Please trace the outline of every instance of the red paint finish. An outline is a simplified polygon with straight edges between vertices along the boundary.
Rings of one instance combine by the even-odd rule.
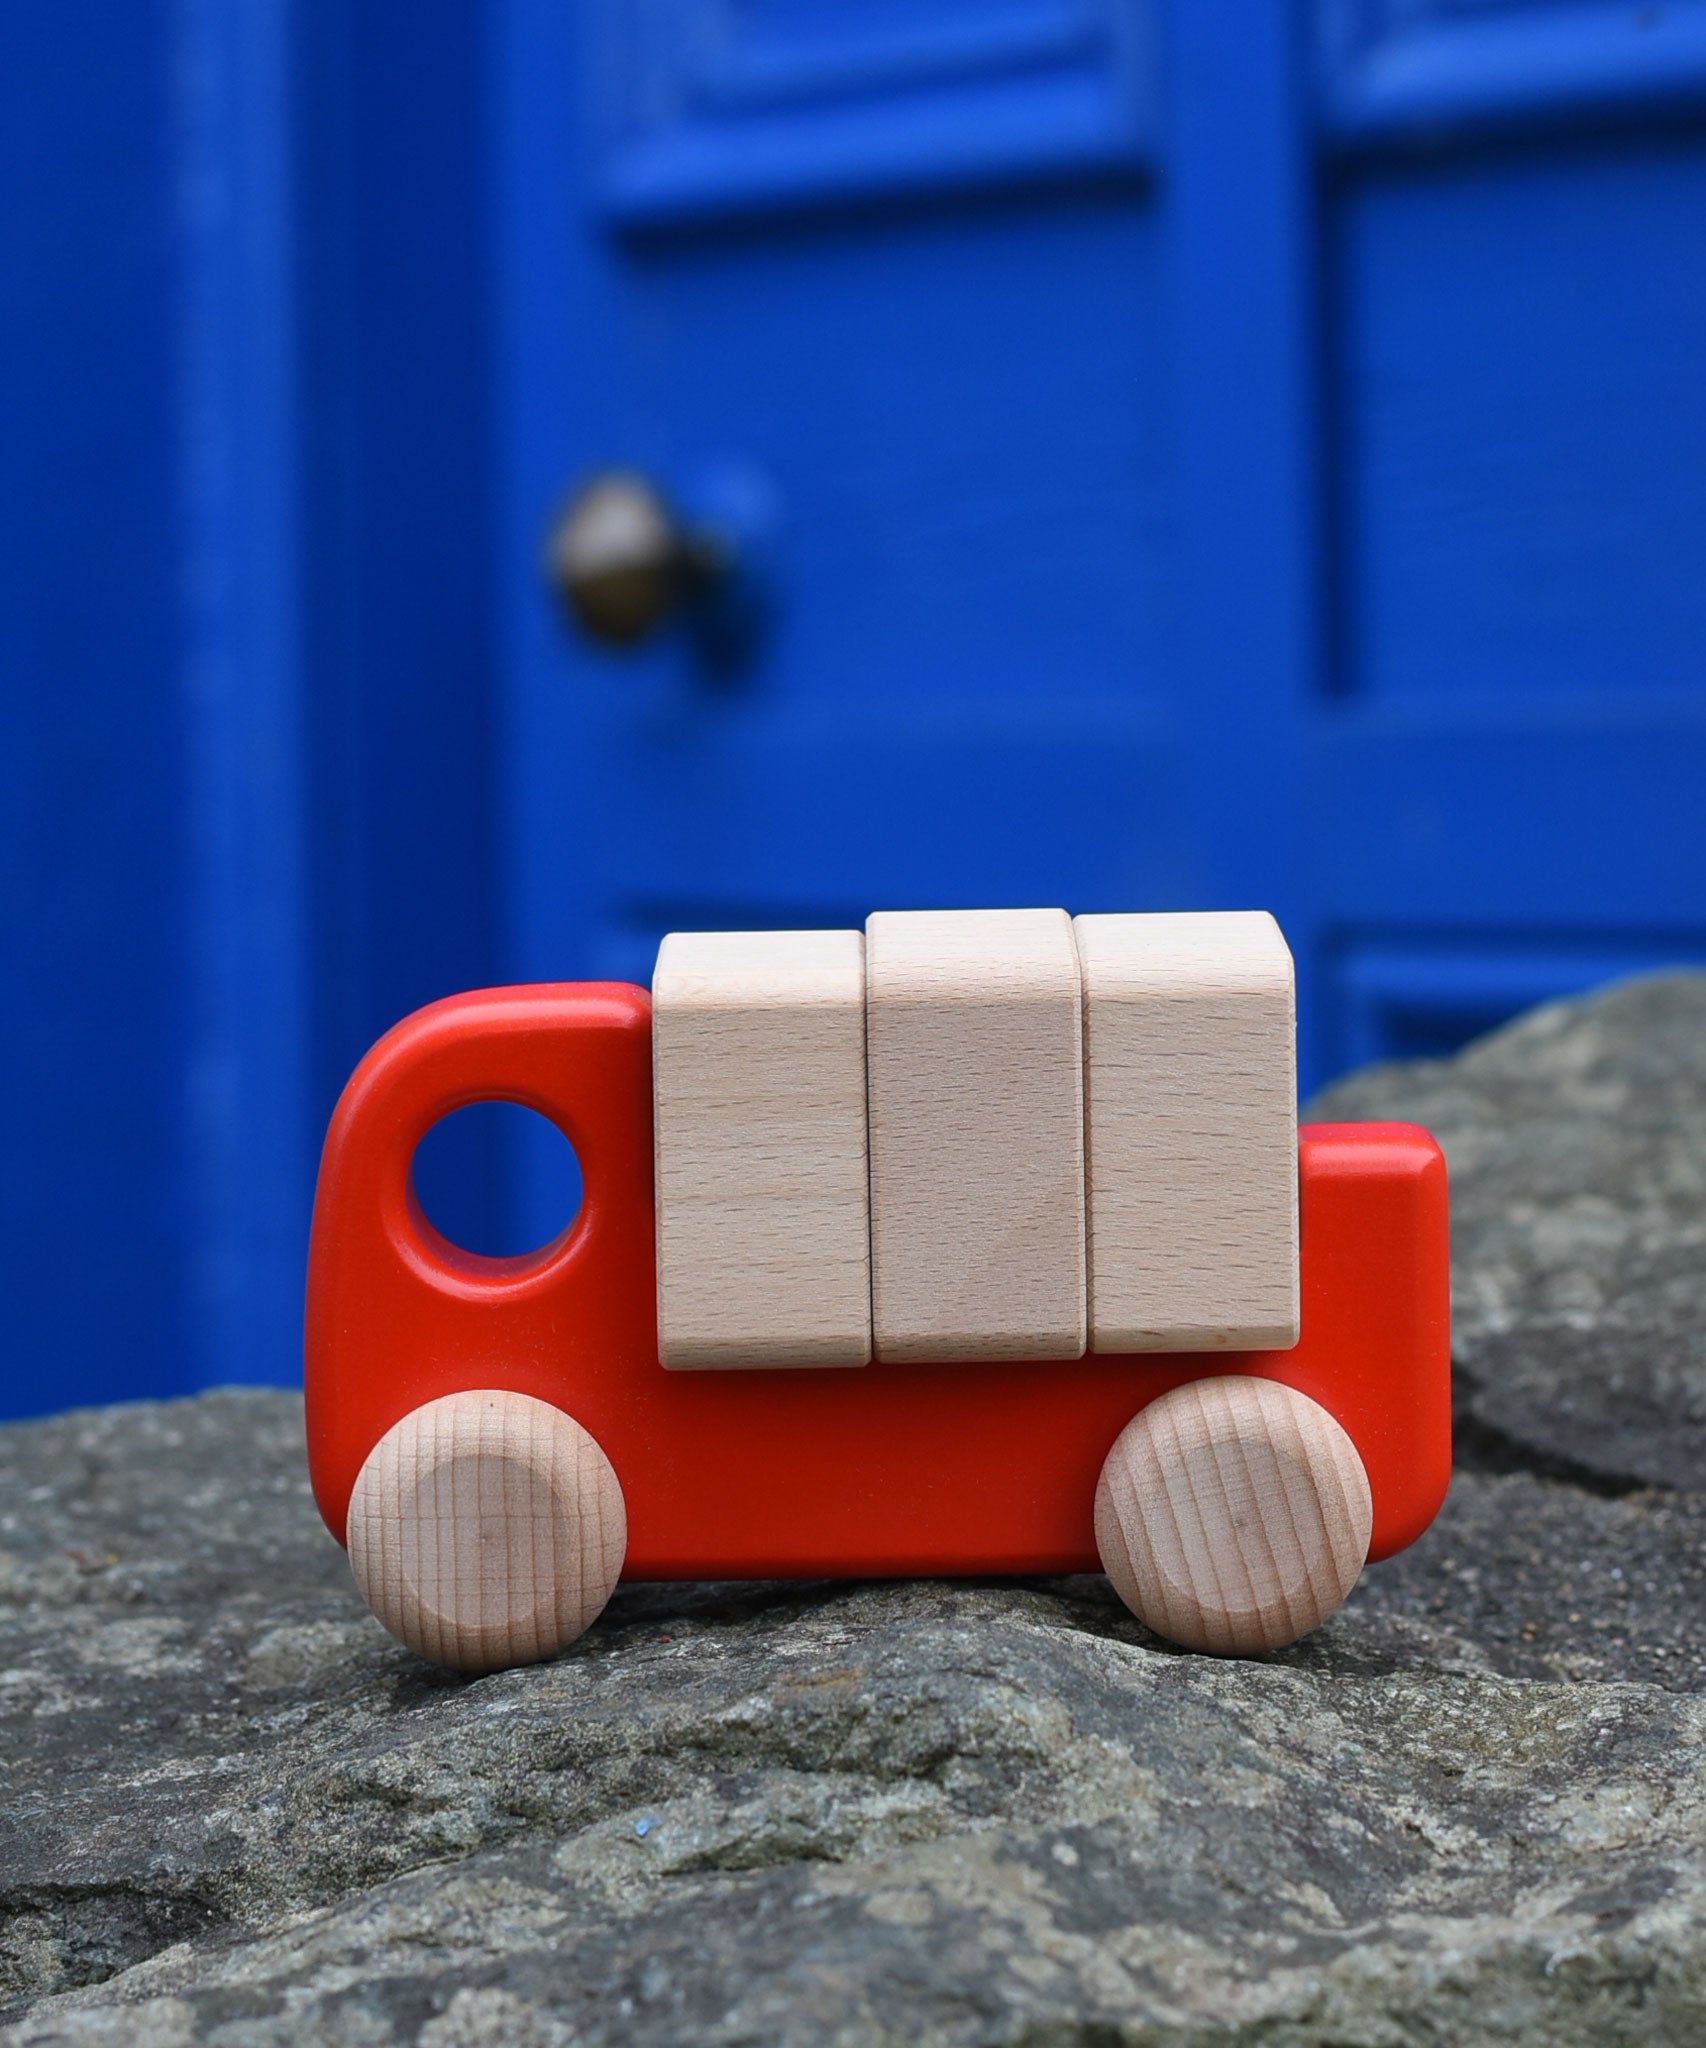
[[[1402,1124],[1308,1125],[1300,1132],[1303,1340],[1290,1352],[1092,1357],[1073,1362],[670,1374],[656,1356],[649,997],[631,984],[593,983],[508,988],[451,998],[414,1014],[376,1044],[346,1087],[326,1139],[314,1215],[307,1307],[308,1439],[316,1501],[340,1541],[350,1492],[367,1452],[391,1425],[420,1403],[460,1390],[504,1387],[553,1402],[588,1428],[612,1460],[627,1500],[627,1578],[1061,1572],[1098,1568],[1091,1506],[1100,1465],[1116,1434],[1152,1398],[1190,1378],[1249,1372],[1298,1388],[1332,1411],[1354,1439],[1372,1482],[1376,1559],[1409,1544],[1435,1516],[1450,1474],[1447,1208],[1444,1160],[1428,1133]],[[583,1209],[563,1239],[525,1258],[495,1261],[462,1252],[439,1237],[414,1201],[407,1174],[415,1143],[437,1118],[471,1101],[511,1099],[551,1117],[574,1145],[583,1171]]]

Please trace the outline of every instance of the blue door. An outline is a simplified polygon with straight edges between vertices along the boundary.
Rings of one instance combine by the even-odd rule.
[[[509,0],[499,75],[507,843],[516,972],[644,978],[666,927],[858,922],[873,906],[1061,903],[1072,909],[1268,905],[1299,956],[1305,1081],[1367,1057],[1444,1049],[1540,997],[1706,951],[1706,142],[1706,10],[1394,0],[1208,8],[1182,0],[582,0]],[[674,624],[621,652],[574,631],[544,585],[540,552],[565,494],[606,468],[644,475],[680,519],[739,548],[747,612]]]

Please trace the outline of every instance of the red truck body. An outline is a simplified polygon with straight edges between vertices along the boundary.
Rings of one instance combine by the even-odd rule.
[[[666,1372],[656,1350],[650,1001],[635,985],[588,982],[507,988],[451,998],[408,1017],[373,1048],[347,1086],[326,1138],[313,1224],[306,1329],[307,1436],[316,1501],[340,1542],[352,1486],[373,1445],[409,1411],[446,1394],[499,1387],[558,1406],[592,1434],[614,1465],[627,1507],[626,1579],[1076,1572],[1100,1569],[1091,1512],[1101,1465],[1115,1437],[1148,1402],[1184,1382],[1220,1374],[1254,1374],[1299,1389],[1338,1418],[1363,1458],[1373,1497],[1372,1559],[1402,1549],[1433,1520],[1450,1477],[1449,1308],[1445,1161],[1428,1133],[1404,1124],[1313,1125],[1300,1129],[1301,1341],[1290,1351],[1082,1357],[1074,1361],[698,1372]],[[557,1123],[577,1151],[583,1175],[583,1205],[558,1241],[519,1259],[484,1259],[446,1243],[421,1213],[408,1179],[415,1144],[436,1119],[469,1102],[497,1098],[526,1105]]]

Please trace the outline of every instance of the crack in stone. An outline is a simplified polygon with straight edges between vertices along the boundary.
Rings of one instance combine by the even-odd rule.
[[[1665,1483],[1639,1474],[1602,1470],[1559,1453],[1547,1451],[1489,1421],[1471,1405],[1480,1390],[1478,1382],[1460,1367],[1453,1367],[1453,1465],[1457,1470],[1495,1476],[1520,1473],[1566,1485],[1601,1499],[1622,1500],[1646,1493],[1664,1494],[1675,1491]]]
[[[0,1997],[0,2025],[15,2017],[26,2001],[45,1992],[95,1986],[179,1943],[212,1935],[232,1924],[228,1910],[198,1890],[120,1881],[24,1885],[0,1894]]]

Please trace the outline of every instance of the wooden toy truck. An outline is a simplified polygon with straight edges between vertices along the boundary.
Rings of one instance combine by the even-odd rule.
[[[1295,1126],[1295,1342],[1184,1350],[1120,1349],[1117,1318],[1098,1339],[1095,1212],[1090,1227],[1091,1318],[1075,1356],[1017,1357],[974,1345],[943,1361],[897,1339],[885,1357],[881,1284],[874,1355],[802,1364],[690,1358],[725,1369],[670,1370],[660,1356],[652,999],[636,985],[576,983],[492,989],[431,1004],[386,1034],[351,1077],[327,1134],[314,1213],[306,1328],[308,1442],[315,1497],[378,1618],[429,1660],[485,1670],[552,1655],[595,1619],[620,1577],[636,1580],[940,1574],[1065,1574],[1102,1568],[1140,1619],[1184,1646],[1233,1654],[1273,1648],[1308,1631],[1343,1600],[1363,1565],[1413,1542],[1438,1511],[1450,1471],[1445,1164],[1427,1132],[1402,1124]],[[414,1200],[409,1168],[417,1141],[444,1114],[486,1098],[524,1104],[557,1124],[579,1155],[581,1210],[560,1238],[526,1257],[481,1258],[446,1242]],[[1099,1093],[1096,983],[1084,934],[1092,1192],[1118,1150]],[[871,1199],[880,1211],[884,1187],[875,918],[871,941]],[[969,1015],[1007,1031],[1007,1012],[983,1001]],[[1134,1071],[1110,1060],[1104,1094]],[[999,1050],[973,1065],[998,1084]]]

